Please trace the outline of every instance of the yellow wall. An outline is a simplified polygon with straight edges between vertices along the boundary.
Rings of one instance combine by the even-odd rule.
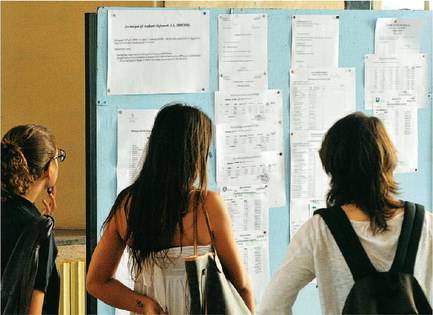
[[[344,0],[336,1],[294,1],[288,0],[290,1],[165,1],[165,6],[175,8],[186,8],[190,7],[197,8],[197,7],[204,8],[281,8],[304,9],[337,9],[344,10]]]
[[[165,7],[183,7],[220,8],[276,8],[311,9],[344,9],[344,0],[332,1],[291,1],[293,0],[285,1],[272,1],[266,0],[268,1],[165,1]]]
[[[67,160],[61,165],[58,183],[58,208],[55,214],[57,228],[85,228],[85,138],[84,25],[84,12],[96,12],[97,7],[106,6],[153,6],[155,2],[40,2],[36,1],[22,2],[13,2],[1,1],[1,72],[2,76],[1,97],[1,135],[17,124],[35,123],[47,126],[56,136],[58,145],[66,150],[68,155]]]

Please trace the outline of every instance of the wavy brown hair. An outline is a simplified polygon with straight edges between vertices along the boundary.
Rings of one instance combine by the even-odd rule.
[[[340,206],[346,204],[354,204],[367,214],[370,218],[370,226],[373,233],[381,232],[387,230],[387,219],[393,216],[395,209],[402,207],[402,203],[395,197],[398,191],[398,186],[394,178],[393,173],[397,164],[397,156],[395,148],[390,139],[382,122],[377,117],[369,117],[362,113],[356,112],[345,117],[336,122],[326,133],[319,152],[324,169],[331,178],[329,191],[327,195],[327,206]]]
[[[183,104],[171,104],[162,108],[157,114],[147,147],[147,151],[141,171],[134,183],[119,194],[103,226],[107,224],[118,210],[124,207],[127,220],[127,239],[130,246],[129,250],[132,261],[131,269],[138,273],[151,262],[156,262],[156,253],[162,250],[166,254],[178,228],[182,237],[183,231],[182,219],[191,206],[197,209],[203,205],[207,190],[207,161],[212,135],[212,124],[210,119],[202,112],[196,108]]]
[[[8,131],[3,137],[1,143],[1,197],[2,201],[12,198],[15,195],[24,195],[34,181],[41,177],[49,161],[56,155],[56,149],[54,136],[44,126],[29,124],[17,126]]]

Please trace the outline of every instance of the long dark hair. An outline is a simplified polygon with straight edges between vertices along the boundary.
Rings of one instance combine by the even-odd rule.
[[[119,194],[104,225],[108,223],[120,206],[125,209],[127,220],[127,237],[132,264],[131,269],[139,273],[147,263],[154,262],[156,252],[166,249],[170,246],[177,228],[179,228],[181,238],[183,233],[182,219],[191,206],[197,208],[203,204],[207,189],[207,162],[212,133],[212,122],[202,111],[184,104],[170,104],[162,108],[157,114],[149,140],[143,166],[135,182]]]
[[[55,156],[56,152],[55,140],[53,135],[44,126],[29,124],[27,125],[19,125],[9,130],[3,137],[1,141],[1,200],[6,201],[16,195],[22,195],[26,194],[31,184],[36,180],[41,177],[44,171],[47,167],[47,163]]]
[[[393,175],[397,162],[396,150],[391,141],[382,122],[377,117],[369,117],[362,113],[356,112],[345,117],[336,122],[326,134],[319,152],[324,169],[331,178],[330,189],[327,195],[327,206],[340,206],[346,204],[353,203],[370,217],[370,226],[373,233],[380,232],[387,230],[386,219],[391,218],[396,208],[403,206],[395,197],[398,191],[398,186]]]

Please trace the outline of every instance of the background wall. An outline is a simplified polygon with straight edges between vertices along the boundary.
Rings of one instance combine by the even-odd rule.
[[[23,2],[1,1],[1,73],[2,77],[1,88],[1,131],[2,135],[13,126],[20,124],[35,123],[47,126],[56,137],[58,146],[67,150],[67,159],[60,167],[60,174],[58,182],[58,208],[55,214],[57,228],[85,229],[85,148],[84,41],[84,12],[95,12],[99,6],[156,6],[158,2],[114,2],[110,1],[102,2],[81,1],[47,2],[31,1]]]

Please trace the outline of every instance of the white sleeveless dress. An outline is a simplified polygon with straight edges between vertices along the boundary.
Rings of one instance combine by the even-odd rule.
[[[190,304],[184,258],[193,255],[193,246],[185,246],[181,247],[175,247],[168,249],[166,259],[163,252],[159,252],[159,258],[157,258],[159,265],[155,264],[143,270],[136,278],[134,284],[134,291],[143,294],[156,300],[165,311],[170,315],[176,315],[189,314]],[[208,253],[211,249],[210,245],[198,246],[198,255]]]

